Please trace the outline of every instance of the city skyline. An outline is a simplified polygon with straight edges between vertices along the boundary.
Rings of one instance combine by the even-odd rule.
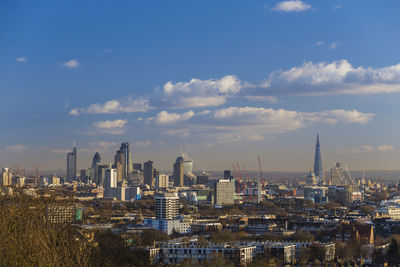
[[[257,170],[257,156],[262,157],[262,168],[266,171],[306,171],[313,167],[314,135],[319,132],[323,141],[322,160],[325,170],[330,169],[336,161],[344,162],[353,170],[399,170],[400,154],[400,125],[398,100],[400,88],[400,56],[397,49],[400,39],[391,29],[400,26],[395,11],[400,5],[399,1],[388,1],[383,5],[377,1],[263,1],[247,3],[242,1],[189,3],[138,3],[122,2],[116,6],[100,0],[95,5],[73,1],[66,3],[38,2],[33,5],[10,2],[0,3],[0,23],[8,26],[0,30],[2,36],[0,70],[3,75],[0,83],[5,101],[0,108],[0,117],[6,127],[0,134],[0,168],[17,164],[28,168],[34,164],[45,169],[65,169],[65,154],[69,152],[72,140],[77,139],[78,169],[88,168],[97,150],[105,161],[112,162],[120,142],[130,142],[134,162],[154,161],[157,168],[170,170],[180,150],[188,152],[195,163],[194,170],[228,170],[233,162],[241,162],[250,170]],[[377,14],[382,14],[379,20],[369,20]]]

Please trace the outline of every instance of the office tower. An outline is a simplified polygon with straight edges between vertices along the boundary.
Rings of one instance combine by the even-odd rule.
[[[197,184],[197,176],[192,173],[185,173],[184,176],[184,185],[187,186],[192,186]]]
[[[174,163],[173,168],[173,174],[174,186],[180,187],[184,186],[184,174],[183,161],[178,161],[178,160]]]
[[[98,163],[96,167],[96,172],[97,176],[95,178],[95,183],[99,185],[104,185],[105,179],[105,173],[106,169],[110,169],[112,168],[112,164],[100,163]]]
[[[158,174],[160,175],[156,176],[156,188],[159,189],[164,188],[168,188],[169,186],[169,176],[166,174]]]
[[[5,186],[11,186],[12,184],[12,175],[11,171],[7,168],[3,168],[2,171],[2,175],[0,183],[0,185]]]
[[[153,161],[148,161],[143,164],[144,173],[144,184],[146,184],[150,186],[150,188],[153,184],[154,174],[154,165]]]
[[[156,219],[161,220],[171,220],[175,218],[179,213],[179,198],[176,193],[165,193],[163,194],[158,195],[155,197],[156,205]]]
[[[203,174],[197,175],[197,184],[201,184],[205,185],[208,184],[209,180],[209,176],[210,176],[208,173],[204,172],[201,173]]]
[[[184,174],[188,173],[192,173],[193,169],[193,160],[190,158],[189,158],[187,154],[182,152],[180,156],[177,157],[176,162],[182,162],[183,164],[183,172]]]
[[[317,134],[317,138],[315,154],[314,167],[314,173],[317,178],[320,184],[324,182],[322,164],[321,153],[320,149],[319,134]]]
[[[140,163],[133,163],[133,170],[138,170],[142,171],[142,164]]]
[[[216,205],[230,205],[234,204],[235,186],[235,180],[231,179],[221,179],[214,183],[214,192],[215,196],[214,200]]]
[[[344,182],[343,181],[344,170],[340,162],[337,162],[335,166],[336,167],[331,168],[331,185],[340,185]]]
[[[124,142],[126,143],[121,143],[120,151],[123,153],[124,157],[124,172],[123,179],[128,179],[130,174],[132,171],[132,156],[131,154],[129,142]]]
[[[114,157],[114,168],[116,168],[117,172],[117,181],[120,182],[124,179],[126,179],[125,174],[125,157],[122,151],[120,150],[119,149]]]
[[[94,171],[96,168],[97,163],[100,163],[101,162],[101,158],[99,153],[97,152],[96,152],[93,157],[91,169],[92,168]]]
[[[105,176],[104,187],[107,188],[116,188],[117,186],[117,170],[113,168],[110,168],[105,170]]]
[[[159,175],[159,170],[155,168],[154,167],[153,174],[152,185],[150,186],[155,187],[156,180]]]
[[[77,151],[75,142],[74,140],[74,144],[72,152],[69,152],[67,155],[67,181],[71,182],[71,181],[75,180],[77,173]]]
[[[224,170],[224,179],[231,179],[232,178],[231,175],[231,171],[229,170]]]

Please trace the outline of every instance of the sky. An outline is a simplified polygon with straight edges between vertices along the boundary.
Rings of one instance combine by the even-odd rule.
[[[313,166],[316,133],[320,134],[323,165],[327,171],[337,161],[344,162],[352,170],[400,170],[400,51],[399,16],[400,4],[399,0],[303,0],[158,1],[154,0],[138,1],[29,1],[7,0],[0,2],[0,90],[1,94],[0,117],[0,167],[18,165],[28,168],[38,166],[44,169],[65,169],[67,153],[75,140],[78,148],[78,168],[88,168],[95,152],[99,152],[104,162],[111,162],[120,142],[131,142],[134,163],[152,160],[159,169],[170,170],[177,155],[184,150],[194,159],[194,170],[228,170],[235,161],[250,170],[258,169],[257,155],[261,157],[263,171],[306,171]]]

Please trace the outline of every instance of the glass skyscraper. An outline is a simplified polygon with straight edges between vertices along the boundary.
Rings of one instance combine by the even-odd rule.
[[[67,157],[67,181],[70,182],[74,180],[75,180],[77,172],[77,151],[75,142],[74,140],[74,144],[72,152],[68,152]]]
[[[318,181],[321,183],[325,182],[324,181],[323,174],[322,163],[320,147],[319,134],[317,134],[316,148],[315,152],[314,169],[314,173],[317,178],[318,176]]]

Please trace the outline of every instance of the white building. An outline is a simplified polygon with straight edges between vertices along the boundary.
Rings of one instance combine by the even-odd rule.
[[[169,176],[166,174],[159,174],[157,178],[156,176],[156,187],[157,189],[164,188],[168,188],[169,186]]]
[[[160,220],[170,220],[175,219],[175,218],[179,213],[179,198],[177,194],[175,193],[165,193],[163,194],[158,195],[155,197],[156,205],[156,218]]]
[[[7,168],[3,168],[2,171],[2,175],[0,181],[0,186],[11,186],[12,184],[12,175],[11,171]]]
[[[117,169],[109,168],[111,169],[106,169],[105,174],[105,188],[116,188],[117,186]]]
[[[144,219],[144,223],[146,224],[153,229],[157,230],[162,231],[170,235],[176,232],[180,234],[190,234],[191,232],[191,224],[188,222],[183,222],[180,220],[168,220],[148,219]]]

